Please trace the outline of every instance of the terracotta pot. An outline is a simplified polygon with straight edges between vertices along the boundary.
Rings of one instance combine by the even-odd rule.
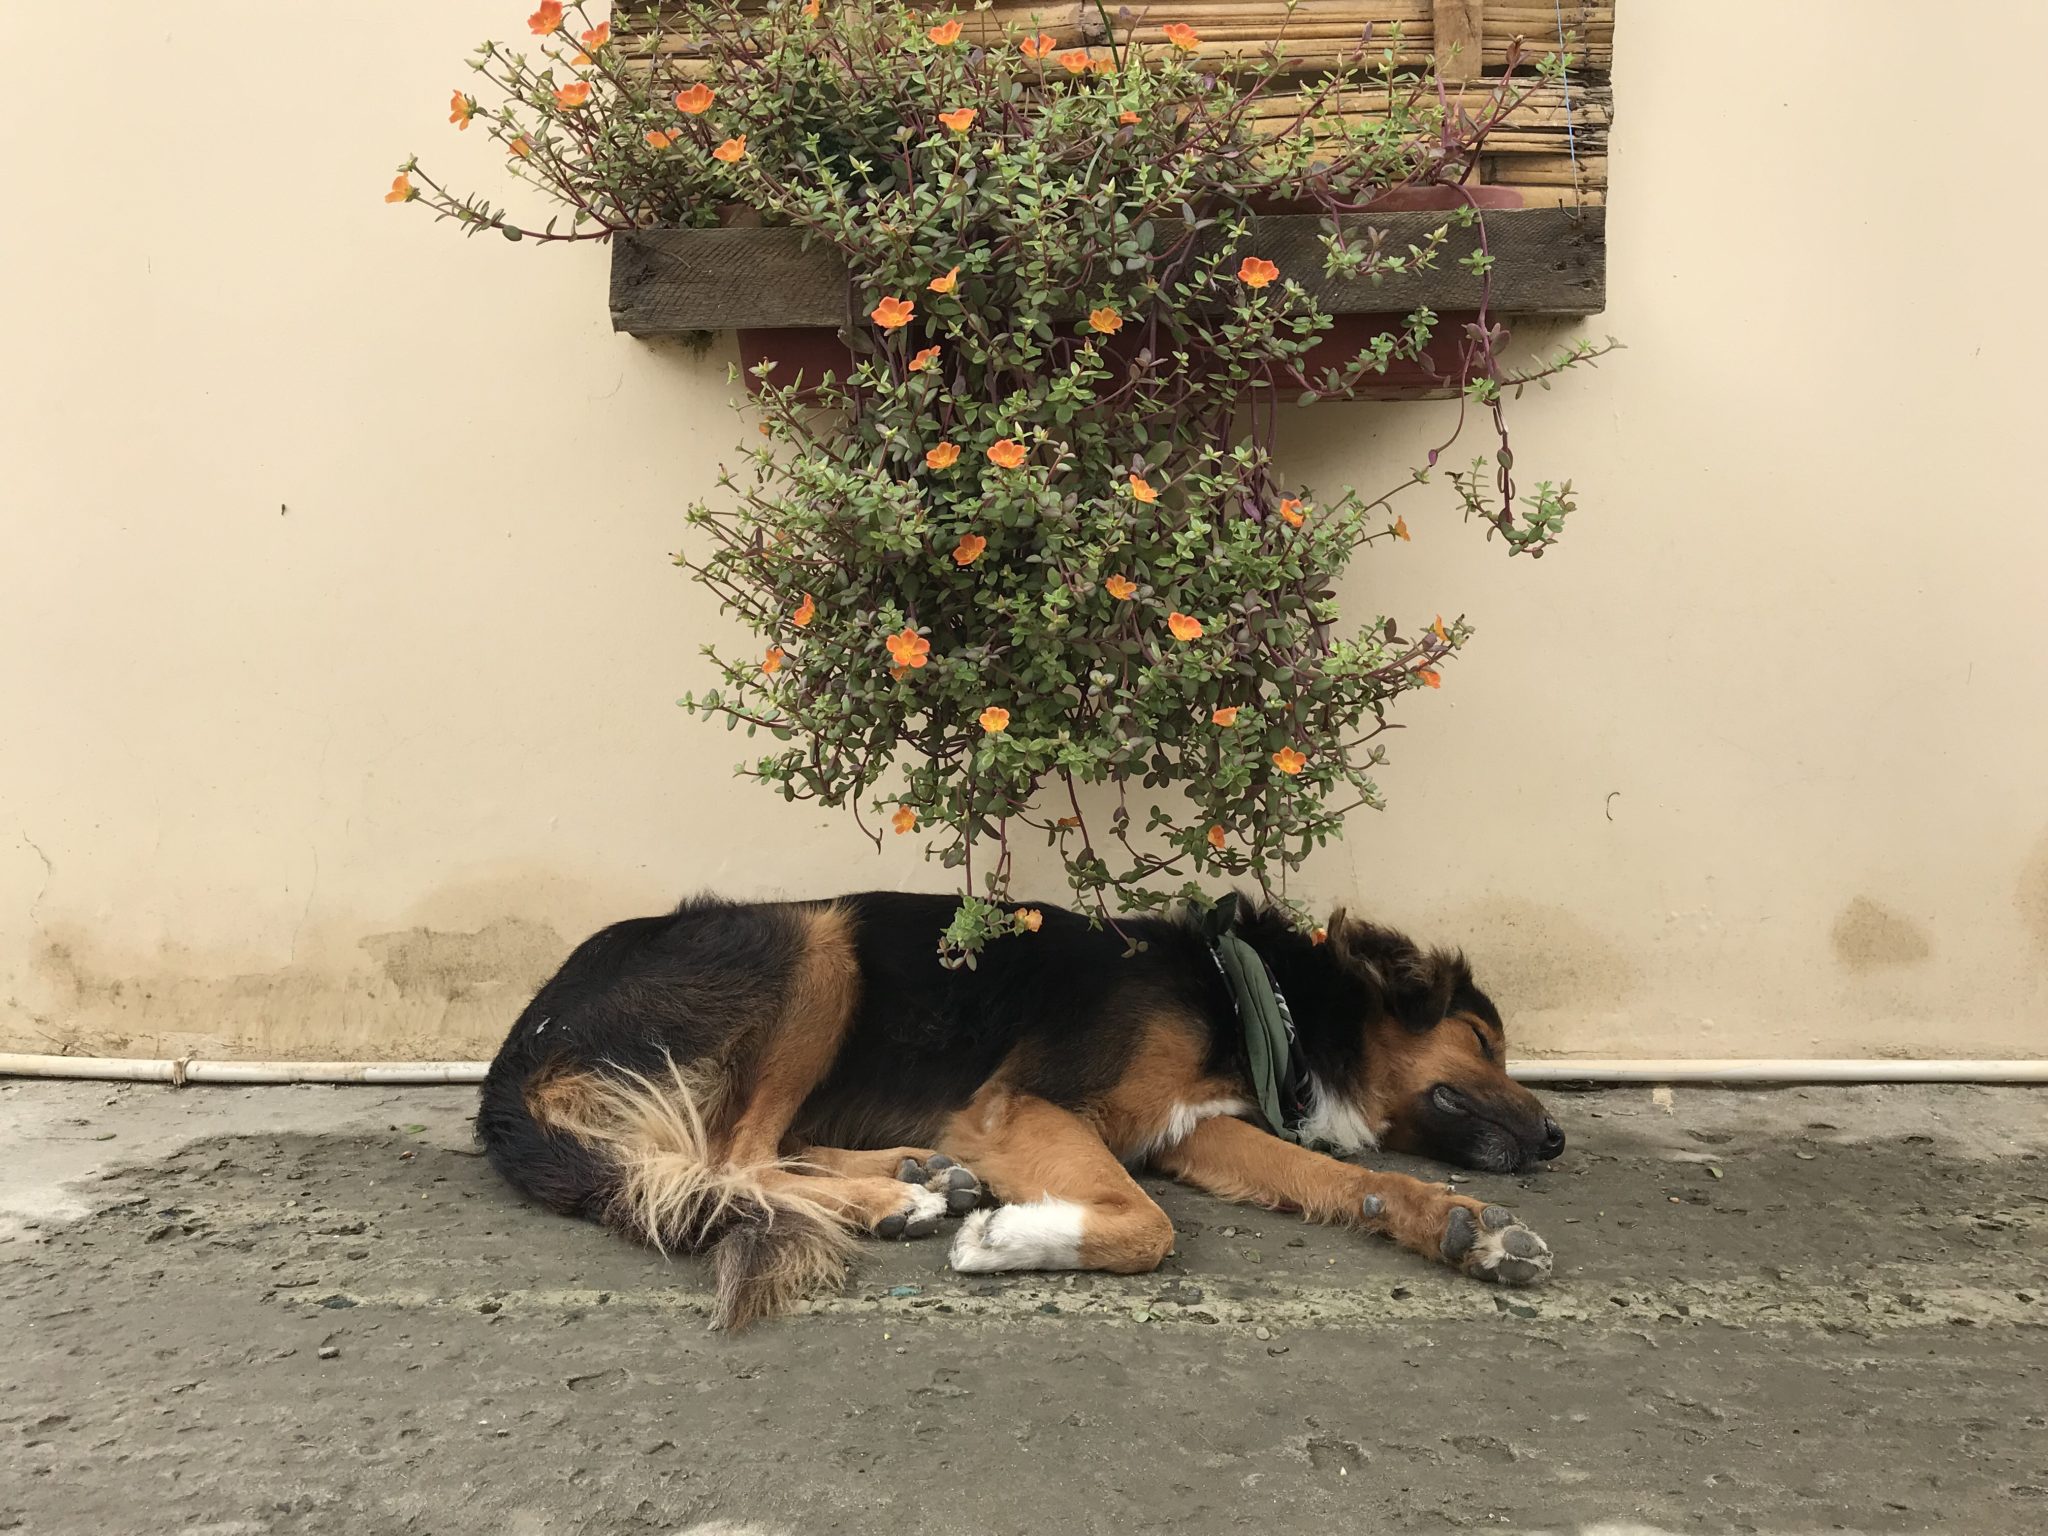
[[[758,393],[760,383],[751,371],[763,362],[773,363],[772,381],[782,385],[793,381],[799,374],[807,381],[816,382],[828,370],[844,380],[854,365],[853,356],[838,330],[815,327],[739,329],[735,334],[740,360],[750,394]]]
[[[1367,212],[1429,211],[1454,209],[1465,206],[1475,206],[1482,210],[1519,209],[1525,204],[1522,193],[1514,188],[1475,184],[1461,186],[1422,186],[1389,188],[1367,204]]]

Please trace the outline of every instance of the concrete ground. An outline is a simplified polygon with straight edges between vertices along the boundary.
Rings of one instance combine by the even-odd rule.
[[[0,1089],[0,1530],[60,1533],[665,1533],[726,1519],[785,1533],[1295,1532],[1520,1531],[2044,1531],[2048,1516],[2048,1095],[2015,1089],[1867,1089],[1554,1095],[1573,1145],[1558,1164],[1527,1177],[1470,1176],[1464,1188],[1517,1207],[1558,1251],[1559,1278],[1541,1292],[1502,1293],[1355,1236],[1166,1190],[1181,1241],[1155,1276],[951,1277],[941,1241],[874,1247],[842,1297],[739,1337],[706,1334],[704,1275],[524,1205],[497,1183],[469,1141],[467,1089],[159,1087],[20,1082]]]

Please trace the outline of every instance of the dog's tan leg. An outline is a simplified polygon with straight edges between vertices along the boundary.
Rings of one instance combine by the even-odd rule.
[[[993,1211],[976,1211],[962,1226],[949,1258],[954,1269],[969,1272],[1036,1269],[1093,1269],[1137,1274],[1155,1269],[1174,1244],[1171,1222],[1115,1158],[1093,1124],[1044,1100],[991,1085],[948,1121],[939,1138],[941,1151],[973,1167],[1003,1204]]]
[[[789,1169],[800,1174],[829,1175],[862,1180],[887,1179],[919,1187],[943,1198],[947,1214],[960,1215],[972,1210],[982,1201],[982,1185],[974,1173],[948,1156],[923,1148],[901,1147],[879,1150],[850,1150],[806,1145],[794,1154]]]
[[[853,1150],[816,1146],[801,1146],[791,1156],[799,1171],[815,1171],[852,1177],[897,1177],[904,1161],[927,1163],[937,1154],[931,1149],[905,1146],[878,1150]]]
[[[1176,1179],[1223,1198],[1300,1212],[1307,1220],[1352,1225],[1384,1234],[1407,1248],[1478,1277],[1510,1284],[1530,1284],[1549,1275],[1552,1260],[1546,1243],[1503,1208],[1454,1194],[1407,1176],[1369,1171],[1284,1141],[1244,1121],[1218,1117],[1200,1123],[1184,1140],[1153,1157],[1154,1165]]]
[[[744,1101],[739,1105],[725,1153],[728,1164],[741,1167],[773,1162],[799,1107],[829,1072],[858,1003],[860,977],[851,919],[842,909],[828,906],[806,914],[806,934],[781,1014],[758,1047]]]
[[[932,1236],[950,1209],[945,1195],[928,1190],[922,1184],[885,1177],[846,1177],[834,1175],[810,1175],[784,1167],[765,1169],[757,1176],[760,1187],[771,1195],[780,1194],[816,1204],[853,1229],[884,1238]]]

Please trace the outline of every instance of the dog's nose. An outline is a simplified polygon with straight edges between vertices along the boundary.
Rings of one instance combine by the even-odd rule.
[[[1553,1159],[1564,1150],[1566,1143],[1565,1135],[1560,1126],[1552,1119],[1546,1117],[1543,1123],[1543,1139],[1537,1154],[1539,1158],[1546,1160]]]

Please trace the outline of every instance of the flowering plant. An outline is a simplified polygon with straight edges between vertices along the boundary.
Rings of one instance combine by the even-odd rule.
[[[545,63],[487,44],[474,63],[503,99],[491,112],[458,91],[450,119],[486,123],[516,170],[570,207],[568,227],[521,228],[485,200],[453,195],[409,160],[390,193],[478,230],[549,241],[709,223],[739,206],[836,249],[858,289],[845,375],[756,382],[760,441],[687,518],[703,541],[676,560],[761,637],[757,655],[712,655],[720,685],[683,703],[778,744],[742,769],[793,799],[871,810],[962,874],[963,902],[941,946],[954,959],[1030,921],[1005,907],[1016,842],[1033,833],[1059,847],[1075,895],[1102,917],[1201,895],[1203,880],[1249,878],[1268,894],[1378,792],[1370,776],[1399,695],[1441,685],[1443,665],[1471,633],[1464,618],[1404,630],[1390,618],[1340,630],[1335,586],[1357,550],[1411,536],[1391,496],[1429,482],[1445,446],[1388,495],[1326,494],[1290,480],[1272,456],[1280,400],[1350,397],[1400,359],[1423,360],[1439,318],[1420,308],[1336,367],[1310,359],[1332,324],[1307,286],[1258,247],[1256,213],[1278,206],[1321,211],[1326,274],[1381,283],[1437,263],[1461,209],[1412,247],[1338,221],[1394,186],[1463,184],[1489,132],[1558,60],[1511,68],[1477,110],[1457,107],[1367,38],[1358,64],[1282,99],[1278,52],[1220,73],[1191,25],[1158,28],[1158,41],[1069,46],[1050,32],[982,36],[898,1],[687,6],[679,34],[650,19],[632,29],[636,54],[578,7],[546,1],[531,19]],[[1515,387],[1605,351],[1583,343],[1520,375],[1501,365],[1484,238],[1466,262],[1480,316],[1455,342],[1456,427],[1476,414],[1496,436],[1492,452],[1449,478],[1458,507],[1513,553],[1542,554],[1573,505],[1569,481],[1517,489],[1500,411]],[[1370,84],[1380,116],[1345,109]]]

